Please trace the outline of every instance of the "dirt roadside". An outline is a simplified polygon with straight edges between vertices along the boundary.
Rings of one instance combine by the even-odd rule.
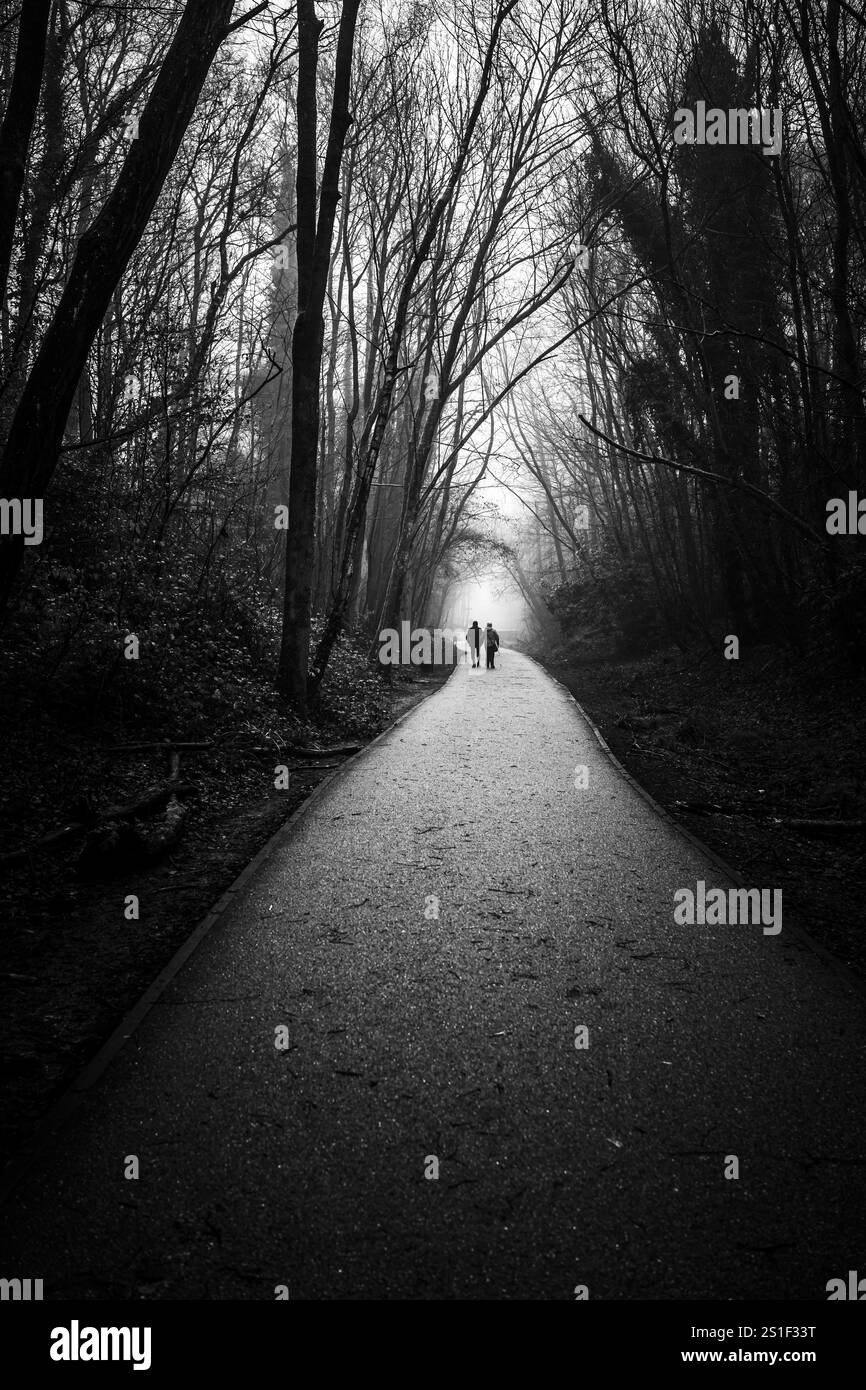
[[[687,661],[680,652],[671,651],[634,661],[575,662],[556,652],[544,663],[586,709],[620,762],[672,816],[730,864],[748,886],[782,888],[785,915],[862,977],[866,979],[866,935],[863,930],[866,893],[866,833],[854,823],[866,821],[866,682],[860,677],[826,673],[810,662],[793,663],[760,651],[743,661]],[[799,830],[783,823],[794,820],[844,823],[847,828]]]
[[[0,1055],[4,1076],[4,1102],[0,1133],[0,1165],[8,1162],[59,1094],[66,1088],[246,864],[342,759],[291,766],[289,788],[261,792],[272,781],[273,756],[256,758],[221,748],[190,757],[182,772],[200,789],[181,843],[161,862],[137,873],[123,873],[101,882],[82,882],[75,870],[81,840],[61,849],[40,851],[0,877],[0,913],[3,923],[3,957],[0,972]],[[440,686],[451,671],[407,669],[388,692],[383,725],[353,743],[365,744]],[[161,780],[163,754],[125,758],[114,786],[105,789],[108,802],[123,801],[134,786],[140,789]],[[124,903],[130,894],[139,897],[139,920],[126,920]],[[334,731],[321,746],[348,742]]]

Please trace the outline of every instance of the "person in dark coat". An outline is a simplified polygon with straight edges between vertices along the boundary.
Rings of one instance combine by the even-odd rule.
[[[488,621],[484,636],[487,658],[487,669],[495,669],[494,657],[496,652],[499,648],[499,634]]]
[[[469,629],[467,630],[466,639],[469,649],[473,668],[480,667],[480,660],[481,650],[484,644],[484,632],[479,626],[478,621],[474,619]]]

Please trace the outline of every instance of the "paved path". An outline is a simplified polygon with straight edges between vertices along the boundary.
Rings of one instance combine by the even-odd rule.
[[[653,811],[610,764],[568,694],[526,658],[507,650],[496,673],[465,668],[328,786],[236,899],[15,1195],[2,1220],[3,1275],[44,1278],[47,1296],[271,1299],[280,1283],[296,1298],[570,1298],[585,1284],[591,1299],[788,1297],[823,1301],[827,1281],[864,1265],[863,996],[784,928],[674,926],[674,889],[722,882],[719,871]],[[125,1156],[139,1157],[141,1178],[123,1179]],[[740,1179],[724,1179],[726,1155],[739,1157]],[[275,1048],[275,1027],[289,1025],[289,1050]],[[575,1049],[575,1025],[589,1028],[589,1048]],[[574,788],[575,765],[587,765],[589,787]]]

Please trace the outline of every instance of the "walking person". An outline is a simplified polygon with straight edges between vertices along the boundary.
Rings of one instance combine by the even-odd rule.
[[[480,667],[480,657],[481,651],[484,641],[484,632],[479,626],[478,621],[474,619],[469,629],[467,630],[466,639],[468,645],[473,668]]]
[[[484,636],[486,648],[487,660],[486,664],[488,669],[495,669],[495,654],[499,648],[499,634],[488,621]]]

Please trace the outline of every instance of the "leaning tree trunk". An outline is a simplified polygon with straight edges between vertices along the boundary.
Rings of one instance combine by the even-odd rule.
[[[191,118],[215,54],[229,32],[233,0],[189,0],[139,123],[139,130],[109,198],[93,223],[81,237],[63,294],[47,330],[18,404],[0,463],[0,495],[6,498],[43,498],[54,473],[69,413],[87,356],[119,280],[144,231]],[[4,612],[23,554],[23,536],[0,536],[0,613]]]

